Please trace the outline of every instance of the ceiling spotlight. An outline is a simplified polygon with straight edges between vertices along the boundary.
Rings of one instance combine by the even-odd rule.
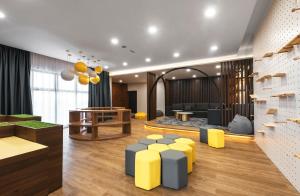
[[[111,40],[111,44],[116,45],[120,44],[119,43],[119,39],[115,38],[112,38]]]
[[[218,46],[217,45],[213,45],[209,48],[211,49],[209,50],[213,52],[218,50]]]
[[[121,83],[123,83],[123,81],[121,80],[118,81]]]
[[[163,71],[162,74],[165,74],[167,72]]]
[[[108,69],[110,67],[106,65],[105,67],[104,65],[104,69]]]
[[[221,65],[216,65],[215,67],[216,69],[220,69],[221,67]]]
[[[177,58],[181,55],[180,54],[179,52],[175,52],[174,54],[173,52],[173,57],[176,58]]]
[[[4,19],[6,16],[1,10],[0,13],[0,19]]]
[[[127,62],[123,62],[123,66],[127,66],[129,64]]]
[[[186,72],[190,72],[192,70],[188,68],[187,70],[186,68]]]
[[[219,72],[215,75],[220,76],[222,74]]]
[[[149,62],[147,63],[151,62],[151,58],[147,58],[146,57],[145,62]]]
[[[152,35],[156,34],[158,32],[158,28],[155,26],[149,26],[148,29],[148,33]]]
[[[173,76],[172,79],[175,80],[177,78]]]
[[[191,77],[196,78],[197,76],[195,74]]]
[[[216,14],[217,11],[216,10],[214,7],[210,7],[206,8],[206,10],[204,12],[204,16],[207,18],[213,18]]]
[[[134,77],[137,78],[140,76],[136,74],[135,73]]]

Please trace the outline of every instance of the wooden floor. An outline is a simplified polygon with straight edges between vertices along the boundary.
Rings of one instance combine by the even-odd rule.
[[[192,138],[196,141],[197,159],[192,172],[189,176],[188,186],[178,191],[173,190],[161,187],[156,188],[150,191],[145,191],[134,186],[134,178],[124,175],[124,150],[126,145],[134,143],[139,139],[149,134],[156,133],[164,133],[161,131],[149,131],[144,129],[143,125],[143,121],[133,120],[132,126],[133,132],[131,136],[122,139],[92,142],[69,140],[66,129],[64,136],[64,170],[63,175],[64,181],[63,188],[50,195],[84,195],[88,196],[95,195],[99,196],[103,195],[107,196],[112,195],[116,196],[131,195],[143,196],[146,195],[190,195],[188,196],[201,195],[205,196],[214,195],[227,196],[241,195],[258,196],[267,195],[274,196],[300,195],[283,176],[266,156],[252,140],[226,136],[225,149],[214,149],[198,142],[199,133],[177,133],[181,135]]]

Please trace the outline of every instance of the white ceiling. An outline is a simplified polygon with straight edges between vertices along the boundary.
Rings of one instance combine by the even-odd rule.
[[[249,48],[249,41],[255,32],[262,15],[265,11],[270,0],[172,0],[80,0],[0,0],[0,10],[6,14],[6,19],[0,21],[0,43],[56,58],[67,60],[66,49],[70,49],[74,56],[80,51],[84,51],[84,55],[90,56],[94,55],[96,59],[101,59],[103,65],[109,65],[109,71],[113,71],[173,63],[190,60],[215,57],[234,54],[238,53],[241,47]],[[209,6],[214,6],[217,11],[216,17],[211,19],[204,18],[203,12]],[[156,25],[159,30],[156,36],[147,34],[148,25]],[[109,40],[113,37],[119,37],[120,46],[112,46]],[[217,44],[220,49],[215,52],[210,52],[209,47],[213,44]],[[179,51],[182,55],[175,60],[172,56],[174,51]],[[143,60],[149,56],[153,62],[147,63]],[[124,60],[129,64],[126,68],[121,65]],[[127,49],[122,49],[121,45],[126,45]],[[136,53],[131,53],[128,49],[133,49]],[[78,57],[73,57],[72,61],[76,61]]]

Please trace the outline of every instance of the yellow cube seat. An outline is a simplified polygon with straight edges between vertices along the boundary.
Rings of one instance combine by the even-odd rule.
[[[144,120],[146,120],[147,114],[143,112],[137,112],[135,115],[135,119]]]
[[[195,143],[192,139],[186,138],[179,138],[174,141],[177,143],[181,143],[189,145],[192,149],[193,153],[192,151],[193,155],[193,164],[196,160],[196,147]]]
[[[151,150],[159,152],[159,153],[170,149],[170,147],[168,145],[164,144],[155,143],[155,144],[148,145],[148,150]]]
[[[135,186],[141,188],[145,190],[150,190],[160,185],[161,183],[161,160],[159,152],[151,150],[144,150],[136,153],[135,162]]]
[[[208,145],[215,148],[224,148],[224,132],[223,130],[215,129],[208,129]]]
[[[163,135],[157,134],[151,134],[153,135],[149,135],[145,138],[149,139],[158,140],[159,139],[163,139]]]
[[[182,152],[186,155],[187,159],[187,169],[188,173],[191,173],[193,168],[193,158],[192,149],[189,145],[181,143],[172,143],[174,144],[169,144],[170,149],[177,150]]]

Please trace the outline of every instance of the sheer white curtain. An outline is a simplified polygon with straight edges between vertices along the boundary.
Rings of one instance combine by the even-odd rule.
[[[88,85],[80,85],[76,80],[70,81],[64,81],[60,76],[60,71],[69,66],[73,66],[70,63],[51,58],[36,54],[32,54],[31,86],[32,90],[33,110],[34,114],[42,116],[43,121],[67,125],[69,120],[69,110],[88,106]]]

